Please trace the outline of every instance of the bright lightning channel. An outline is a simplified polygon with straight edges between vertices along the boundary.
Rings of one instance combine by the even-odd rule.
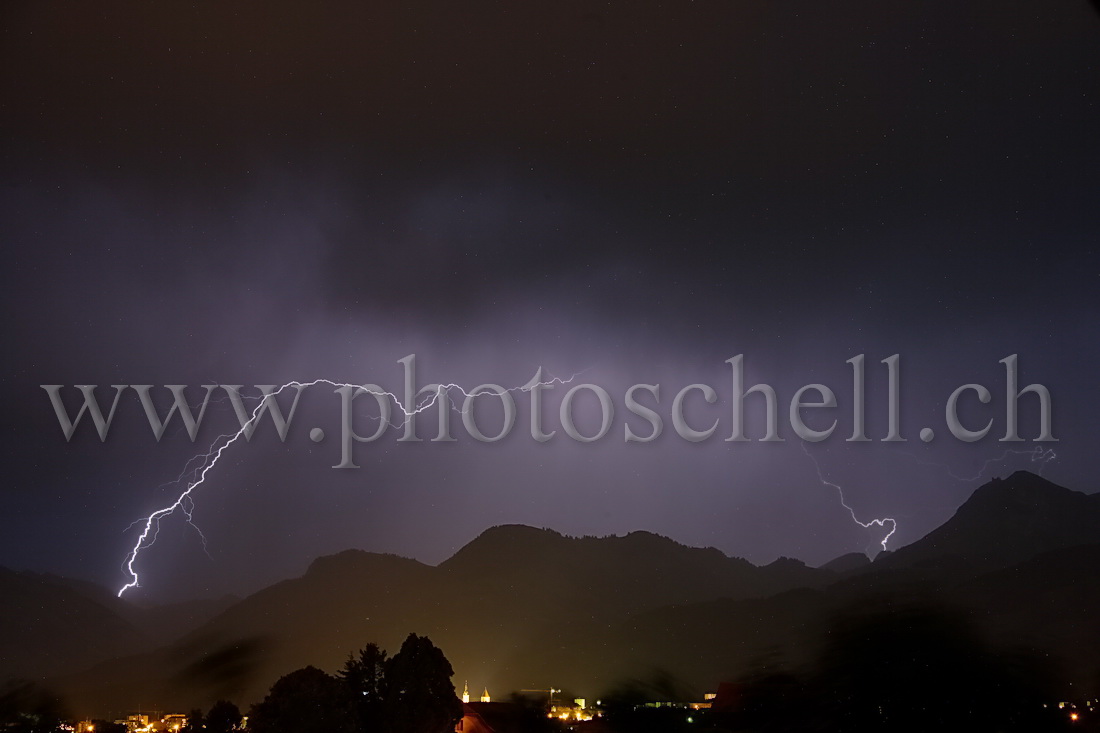
[[[265,404],[287,388],[302,389],[322,384],[337,388],[362,386],[336,382],[326,379],[317,379],[309,382],[292,381],[282,385],[260,400],[250,416],[235,433],[224,434],[215,439],[208,450],[189,459],[178,477],[177,482],[189,474],[195,477],[173,502],[132,523],[130,527],[144,523],[143,529],[122,565],[130,580],[119,589],[117,596],[121,597],[125,592],[140,585],[140,579],[134,565],[142,551],[155,543],[159,533],[161,520],[179,511],[183,513],[187,522],[199,533],[205,551],[207,546],[206,537],[192,519],[194,508],[193,491],[206,481],[208,475],[228,448],[239,440],[262,413]],[[390,392],[374,392],[366,389],[364,393],[392,399],[404,415],[406,421],[435,405],[443,394],[455,406],[448,393],[453,388],[465,397],[474,397],[457,384],[440,384],[429,398],[409,409],[405,408],[398,396]],[[567,379],[555,378],[506,390],[510,392],[528,392],[538,387],[569,383],[580,374],[576,373]]]
[[[807,449],[804,442],[800,442],[801,450],[814,464],[819,480],[822,485],[835,489],[839,497],[841,505],[848,511],[853,522],[866,529],[876,526],[884,528],[888,522],[891,528],[880,543],[883,551],[886,551],[888,542],[897,529],[897,521],[891,517],[876,518],[866,522],[861,521],[857,516],[855,511],[846,501],[842,487],[838,484],[826,479],[818,461]]]
[[[924,460],[910,453],[903,453],[921,464],[941,468],[953,478],[963,483],[972,483],[982,478],[990,466],[1001,462],[1012,455],[1029,456],[1031,463],[1038,463],[1038,474],[1041,476],[1047,464],[1058,458],[1053,449],[1037,446],[1029,450],[1007,449],[997,456],[987,459],[973,476],[960,476],[947,464]],[[876,526],[885,528],[886,524],[890,523],[890,531],[881,541],[882,548],[886,551],[888,542],[897,529],[897,521],[891,517],[876,518],[866,522],[860,520],[851,506],[847,503],[841,486],[826,479],[818,461],[807,449],[804,443],[799,444],[803,452],[814,464],[820,483],[836,490],[841,504],[848,512],[855,523],[866,529]]]

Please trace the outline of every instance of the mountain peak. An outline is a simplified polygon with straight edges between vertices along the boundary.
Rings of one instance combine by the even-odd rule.
[[[1100,529],[1100,503],[1088,495],[1065,488],[1029,471],[1016,471],[1005,479],[995,478],[980,486],[959,508],[952,518],[922,539],[897,551],[888,561],[891,565],[914,565],[940,561],[951,558],[964,562],[977,570],[1006,567],[1043,552],[1093,543]]]
[[[842,574],[867,568],[871,565],[871,560],[866,553],[860,552],[854,552],[842,555],[820,566],[824,570]]]
[[[1052,487],[1060,491],[1072,491],[1054,483],[1042,476],[1026,469],[1021,469],[1015,471],[1006,478],[995,477],[982,486],[997,485],[1002,485],[1017,486],[1022,485],[1043,486]]]
[[[966,515],[973,512],[1006,511],[1022,510],[1026,508],[1042,511],[1057,511],[1084,500],[1086,495],[1058,485],[1041,476],[1026,470],[1019,470],[1004,478],[994,478],[976,489],[958,511],[958,515]]]
[[[515,523],[498,525],[487,528],[470,543],[492,539],[494,541],[511,541],[522,540],[527,541],[537,538],[550,538],[561,539],[563,535],[553,530],[546,528],[537,528],[529,525]]]
[[[309,566],[305,576],[316,577],[338,575],[345,573],[376,573],[383,569],[398,568],[424,567],[419,561],[388,553],[375,553],[357,549],[349,549],[337,553],[316,558]]]

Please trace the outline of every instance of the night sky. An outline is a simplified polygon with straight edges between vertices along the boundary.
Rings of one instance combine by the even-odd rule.
[[[525,384],[537,370],[606,387],[617,409],[609,436],[591,445],[569,441],[557,420],[561,386],[547,395],[546,426],[559,434],[543,445],[529,438],[526,394],[512,436],[494,445],[471,441],[455,414],[457,443],[397,443],[397,433],[354,448],[359,470],[337,470],[339,402],[328,386],[306,391],[285,445],[265,422],[251,444],[234,446],[195,494],[194,519],[208,543],[176,515],[139,562],[147,600],[247,592],[303,571],[315,556],[354,547],[439,562],[492,524],[523,523],[581,536],[647,530],[763,563],[788,555],[816,565],[847,552],[876,549],[885,531],[855,526],[802,450],[785,413],[796,388],[821,381],[837,392],[837,434],[808,448],[862,520],[889,515],[899,522],[891,548],[916,540],[948,518],[982,480],[1037,465],[1004,449],[1004,356],[1019,354],[1021,386],[1039,381],[1052,391],[1056,460],[1042,466],[1047,478],[1086,493],[1097,490],[1096,416],[1100,359],[1100,16],[1086,0],[1045,3],[947,2],[631,2],[258,4],[4,4],[2,12],[2,183],[4,476],[0,484],[0,565],[122,584],[121,562],[136,536],[128,524],[174,498],[183,464],[234,422],[227,403],[212,404],[196,445],[175,425],[158,445],[132,392],[125,394],[106,443],[85,423],[67,444],[41,384],[101,384],[155,384],[208,384],[270,384],[322,378],[402,389],[400,358],[415,352],[421,382]],[[767,382],[779,392],[781,443],[729,443],[730,357],[744,353],[748,383]],[[964,445],[946,433],[945,398],[968,381],[988,386],[994,402],[967,415],[971,425],[995,419],[987,439]],[[623,424],[648,432],[623,406],[627,386],[660,382],[665,434],[652,444],[625,444]],[[721,420],[714,438],[694,445],[675,436],[668,417],[673,395],[696,381],[715,387],[718,404],[689,399],[695,425]],[[885,443],[885,357],[901,354],[903,443]],[[851,443],[851,357],[864,353],[868,371],[868,443]],[[1038,435],[1034,396],[1022,398],[1021,435]],[[763,436],[763,410],[748,398],[749,436]],[[501,410],[488,402],[477,410],[489,433]],[[421,421],[420,435],[434,436],[434,410]],[[330,436],[316,445],[307,435],[317,425]],[[927,445],[916,436],[927,425],[938,433]]]

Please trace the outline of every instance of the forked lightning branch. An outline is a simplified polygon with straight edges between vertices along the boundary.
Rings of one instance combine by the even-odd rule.
[[[302,395],[311,387],[330,386],[338,401],[340,413],[340,459],[333,468],[355,468],[354,445],[375,442],[391,431],[400,433],[397,442],[420,442],[417,417],[435,407],[435,434],[431,442],[455,442],[453,416],[457,414],[467,435],[480,442],[498,443],[513,431],[517,417],[516,394],[525,394],[529,401],[530,437],[538,443],[552,442],[559,429],[548,429],[544,408],[544,393],[559,387],[569,387],[561,397],[557,418],[562,433],[575,442],[593,443],[607,438],[615,421],[616,403],[607,389],[592,383],[573,384],[578,374],[565,378],[545,377],[541,366],[524,385],[507,388],[491,382],[467,389],[456,383],[417,385],[415,354],[401,359],[404,386],[401,395],[375,384],[351,384],[322,379],[256,386],[257,396],[242,395],[242,385],[202,385],[203,400],[194,408],[186,397],[186,385],[163,385],[173,400],[163,418],[155,403],[152,385],[111,385],[114,394],[106,415],[96,395],[97,385],[75,385],[83,400],[72,417],[62,395],[63,385],[43,385],[67,442],[87,415],[102,442],[106,441],[123,397],[129,390],[136,394],[156,441],[160,441],[177,415],[192,442],[197,440],[213,394],[220,389],[231,405],[240,428],[215,438],[208,449],[189,460],[178,480],[191,476],[176,500],[135,523],[143,527],[123,566],[129,578],[118,594],[140,585],[135,564],[142,550],[155,543],[161,520],[179,511],[191,520],[194,490],[204,483],[227,449],[242,441],[249,442],[267,413],[281,441],[286,441]],[[895,519],[888,517],[862,521],[845,499],[840,485],[828,480],[804,443],[824,441],[833,435],[838,421],[812,428],[803,418],[806,411],[836,410],[836,394],[825,384],[805,384],[792,395],[787,413],[791,430],[803,442],[802,451],[813,461],[820,483],[837,491],[842,505],[860,527],[891,527],[881,543],[883,550],[898,527]],[[765,427],[760,442],[779,442],[779,398],[774,388],[764,382],[745,389],[743,354],[725,361],[730,366],[729,432],[725,442],[746,442],[745,401],[752,395],[763,401]],[[676,436],[691,443],[710,440],[720,428],[722,418],[705,414],[705,408],[718,402],[718,392],[708,384],[694,383],[679,388],[666,411]],[[660,384],[641,383],[624,390],[623,404],[632,417],[622,423],[622,439],[629,443],[651,443],[665,431]],[[1004,442],[1020,442],[1017,401],[1030,392],[1039,400],[1039,442],[1054,442],[1050,390],[1038,383],[1019,389],[1017,355],[1002,358],[1006,377]],[[982,426],[964,426],[958,415],[958,402],[966,396],[989,405],[992,393],[982,384],[970,383],[957,387],[945,401],[945,420],[950,434],[960,441],[973,442],[986,437],[994,426],[992,417]],[[865,358],[862,354],[848,360],[852,373],[851,433],[847,442],[868,442],[866,414]],[[885,442],[903,442],[900,420],[900,358],[897,354],[882,360],[888,376],[888,415]],[[474,409],[477,399],[498,401],[503,415],[495,431],[486,432]],[[598,420],[590,420],[583,431],[575,418],[575,405],[583,398],[590,409],[598,405]],[[285,414],[277,398],[288,390],[294,392]],[[310,440],[320,443],[326,433],[317,426],[309,431]],[[928,427],[920,431],[921,441],[931,442],[936,431]],[[1006,451],[1039,455],[1044,463],[1054,457],[1052,452]],[[692,421],[684,414],[687,399],[693,399]],[[361,435],[361,422],[371,422],[373,430]],[[364,399],[369,402],[364,412],[356,402]],[[250,410],[245,400],[258,401]]]

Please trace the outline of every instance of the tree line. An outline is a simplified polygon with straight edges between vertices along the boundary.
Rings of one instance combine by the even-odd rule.
[[[333,676],[311,665],[292,672],[277,680],[262,701],[253,705],[247,713],[247,729],[252,733],[442,733],[452,731],[464,713],[451,681],[454,670],[442,651],[425,636],[409,635],[392,658],[374,642],[350,655],[343,667]],[[60,699],[32,683],[11,684],[0,692],[0,731],[7,733],[58,733],[65,730],[65,709]],[[205,715],[201,709],[191,710],[178,733],[230,733],[244,729],[245,714],[231,701],[218,700]],[[96,733],[125,733],[125,726],[107,721],[91,721]]]
[[[452,730],[463,714],[451,680],[454,672],[444,653],[425,636],[410,634],[392,658],[376,644],[371,643],[350,656],[336,676],[309,665],[286,675],[274,684],[265,698],[250,709],[247,728],[254,733],[439,733]]]

